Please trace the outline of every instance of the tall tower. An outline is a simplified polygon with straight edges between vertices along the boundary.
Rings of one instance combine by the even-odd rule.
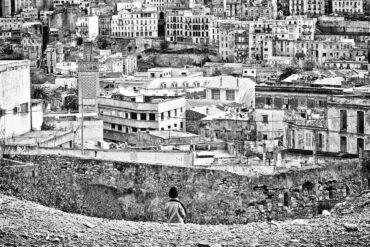
[[[97,112],[97,97],[99,93],[99,75],[98,62],[94,60],[93,55],[93,46],[92,42],[85,42],[83,52],[83,60],[78,62],[78,78],[79,100],[79,109],[80,113],[85,112]]]

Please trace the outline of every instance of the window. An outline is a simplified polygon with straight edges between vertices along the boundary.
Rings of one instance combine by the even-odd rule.
[[[235,101],[235,90],[226,90],[226,100],[231,101]]]
[[[151,121],[155,121],[155,114],[153,113],[149,113],[149,120]]]
[[[323,150],[323,134],[319,133],[318,136],[318,150],[321,151]]]
[[[129,118],[133,119],[137,119],[137,113],[131,112],[131,117]]]
[[[28,103],[22,103],[24,104],[20,104],[20,107],[21,113],[28,113]]]
[[[164,118],[164,113],[161,113],[161,119],[163,122]]]
[[[346,153],[347,151],[347,137],[343,136],[341,136],[340,139],[340,150],[342,153]]]
[[[262,122],[264,123],[268,123],[268,115],[262,115]]]
[[[364,139],[360,138],[358,138],[357,141],[357,153],[360,154],[363,150],[364,152]]]
[[[311,147],[313,137],[312,139],[312,137],[311,132],[306,132],[306,139],[305,137],[306,144],[305,142],[306,146],[307,147]]]
[[[133,127],[132,128],[132,132],[137,132],[137,128]]]
[[[140,115],[140,119],[146,121],[144,120],[148,120],[147,119],[146,113],[141,113]]]
[[[358,111],[357,114],[357,128],[358,134],[364,134],[364,112],[362,111]]]
[[[264,134],[263,136],[263,140],[268,140],[268,135]]]
[[[270,106],[271,104],[272,106],[272,98],[266,98],[266,105]]]
[[[122,131],[122,125],[118,125],[118,130],[121,131]]]
[[[115,129],[116,125],[115,127],[115,124],[111,124],[111,129]]]
[[[220,90],[216,89],[212,89],[211,92],[211,99],[214,100],[220,100]]]
[[[180,127],[182,130],[183,126],[183,122],[180,122]]]
[[[347,111],[345,110],[340,110],[340,130],[342,131],[346,131],[347,129]]]

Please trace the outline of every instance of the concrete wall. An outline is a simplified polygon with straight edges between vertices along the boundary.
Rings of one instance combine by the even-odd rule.
[[[246,223],[254,221],[270,219],[281,220],[289,218],[299,218],[312,217],[323,209],[329,208],[334,204],[344,200],[346,196],[358,193],[362,188],[361,165],[355,160],[333,163],[328,163],[326,167],[316,168],[277,174],[272,176],[248,177],[220,171],[179,167],[129,163],[86,159],[81,159],[59,156],[16,156],[12,159],[38,164],[34,177],[27,177],[18,184],[17,189],[13,191],[16,195],[67,211],[81,213],[94,216],[119,219],[136,220],[165,221],[164,205],[168,200],[167,194],[170,186],[176,186],[188,212],[187,222],[206,224],[227,224]]]
[[[21,154],[22,155],[63,155],[75,157],[88,158],[94,158],[98,159],[125,162],[130,162],[150,164],[157,164],[166,165],[187,167],[192,166],[193,161],[193,157],[192,153],[188,152],[178,152],[170,151],[172,152],[150,151],[110,151],[92,150],[90,149],[84,150],[84,155],[81,154],[81,150],[75,149],[69,149],[47,148],[39,147],[41,148],[33,147],[10,146],[6,148],[5,153],[11,155]]]

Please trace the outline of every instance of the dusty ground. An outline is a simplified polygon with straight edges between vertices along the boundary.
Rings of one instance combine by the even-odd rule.
[[[54,209],[0,194],[0,246],[262,246],[370,246],[370,193],[365,193],[361,198],[337,207],[331,215],[309,219],[267,223],[253,223],[246,225],[238,225],[228,226],[220,225],[214,226],[186,224],[182,226],[163,223],[149,223],[108,220],[67,213]]]

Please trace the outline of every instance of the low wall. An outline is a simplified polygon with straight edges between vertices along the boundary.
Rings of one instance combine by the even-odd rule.
[[[92,150],[90,149],[84,150],[84,154],[82,156],[81,150],[73,149],[52,148],[48,148],[20,146],[8,146],[4,152],[5,154],[14,155],[54,155],[71,156],[85,158],[93,158],[105,160],[139,163],[154,164],[159,164],[164,165],[168,164],[174,166],[183,166],[187,167],[192,166],[193,162],[193,156],[191,152],[179,151],[172,151],[168,152],[162,151],[117,151]]]
[[[108,218],[149,221],[165,221],[164,206],[168,199],[167,194],[170,187],[176,186],[188,212],[187,222],[202,224],[239,224],[270,219],[281,220],[289,218],[302,218],[311,217],[338,202],[342,201],[349,195],[359,193],[362,189],[363,183],[361,164],[356,160],[332,163],[328,163],[326,167],[287,172],[276,175],[253,177],[244,176],[221,171],[180,167],[130,163],[68,157],[50,155],[46,156],[15,155],[14,160],[33,163],[37,168],[33,177],[17,178],[20,182],[13,186],[12,190],[16,195],[67,211]],[[6,185],[2,184],[3,191]]]

